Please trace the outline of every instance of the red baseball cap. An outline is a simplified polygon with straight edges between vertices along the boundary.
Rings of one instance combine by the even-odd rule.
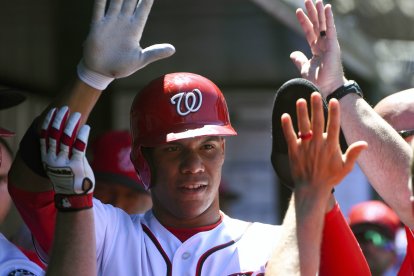
[[[354,205],[351,209],[348,216],[349,218],[349,224],[351,228],[356,227],[360,225],[367,224],[376,225],[384,227],[388,230],[392,237],[394,236],[401,223],[399,218],[397,214],[389,207],[381,201],[375,200],[370,200]]]
[[[108,131],[96,138],[92,144],[91,148],[93,156],[91,166],[95,174],[96,179],[110,182],[119,183],[139,191],[145,191],[138,177],[134,167],[130,159],[131,147],[131,137],[129,131],[125,130],[118,130],[114,131]]]
[[[17,105],[24,101],[26,97],[15,89],[7,87],[1,87],[0,85],[0,110],[9,108],[13,106]],[[14,135],[15,133],[4,128],[0,127],[0,137],[9,137]]]

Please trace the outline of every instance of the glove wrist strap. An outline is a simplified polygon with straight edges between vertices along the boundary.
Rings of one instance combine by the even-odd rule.
[[[89,209],[93,207],[93,203],[92,199],[93,197],[93,193],[89,193],[87,194],[72,195],[62,194],[55,194],[54,200],[55,202],[55,207],[60,211],[66,212],[77,211],[87,209]]]
[[[93,71],[87,68],[84,64],[83,60],[81,60],[78,65],[77,68],[77,73],[80,80],[81,80],[90,86],[98,90],[105,90],[110,83],[115,79]]]

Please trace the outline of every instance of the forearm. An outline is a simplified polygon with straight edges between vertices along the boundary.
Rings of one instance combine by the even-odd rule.
[[[414,227],[414,221],[411,213],[410,192],[408,188],[409,166],[412,155],[412,151],[410,147],[389,124],[384,121],[363,99],[356,95],[350,94],[340,100],[342,110],[341,121],[341,126],[347,141],[350,144],[358,140],[365,140],[369,146],[359,157],[358,162],[362,170],[368,178],[371,184],[380,195],[399,215],[402,221],[410,227]]]
[[[272,275],[270,276],[281,275],[300,275],[300,268],[298,246],[297,238],[296,233],[296,222],[295,205],[294,198],[293,195],[289,203],[289,206],[284,218],[280,235],[279,243],[277,245],[266,267],[266,275]]]
[[[301,275],[315,275],[318,273],[320,261],[320,251],[322,239],[322,234],[324,223],[325,212],[321,211],[327,209],[328,201],[331,195],[330,191],[325,189],[311,189],[305,186],[306,187],[297,187],[294,193],[297,225],[296,229],[298,242],[300,269]]]
[[[56,225],[55,236],[50,263],[47,271],[47,275],[96,275],[96,251],[93,209],[84,210],[73,212],[58,212]]]
[[[51,108],[56,107],[68,106],[71,113],[78,112],[82,114],[82,119],[79,126],[84,125],[87,120],[89,116],[100,97],[103,92],[88,85],[82,81],[77,77],[72,85],[67,91],[63,91],[44,111],[41,118],[40,122],[42,122],[47,113]],[[40,132],[40,125],[39,130]]]

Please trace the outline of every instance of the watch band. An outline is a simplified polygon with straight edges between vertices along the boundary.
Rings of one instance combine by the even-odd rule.
[[[358,95],[362,98],[363,98],[363,94],[361,89],[358,84],[354,81],[353,80],[349,80],[342,86],[336,89],[335,91],[328,95],[326,99],[328,103],[331,100],[329,99],[335,98],[338,100],[339,100],[345,96],[350,93],[354,93]]]

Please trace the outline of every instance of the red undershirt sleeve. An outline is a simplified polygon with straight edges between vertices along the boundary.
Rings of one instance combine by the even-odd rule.
[[[340,209],[337,203],[330,212],[325,215],[325,219],[323,233],[321,251],[321,258],[320,271],[319,275],[356,275],[367,276],[371,275],[370,270],[362,251],[358,243]]]
[[[7,187],[15,205],[24,221],[25,222],[35,238],[37,242],[41,247],[44,252],[50,252],[53,240],[57,210],[54,205],[54,190],[40,193],[28,192],[10,185]]]
[[[406,234],[407,240],[407,244],[406,255],[398,273],[398,276],[414,275],[414,237],[412,232],[406,225],[405,227]]]

